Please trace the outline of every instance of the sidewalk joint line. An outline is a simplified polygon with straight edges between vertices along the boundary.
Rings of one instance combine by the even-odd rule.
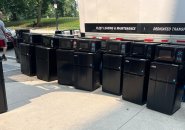
[[[146,106],[143,108],[134,115],[127,121],[119,127],[118,128],[117,130],[119,130],[130,121],[135,117],[146,108]]]

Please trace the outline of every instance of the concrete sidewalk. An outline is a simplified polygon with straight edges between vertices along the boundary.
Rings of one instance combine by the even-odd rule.
[[[57,81],[51,82],[46,82],[39,80],[35,77],[29,77],[21,74],[20,70],[20,66],[15,60],[7,59],[9,60],[3,63],[6,89],[7,93],[8,108],[9,108],[8,112],[0,115],[0,130],[137,130],[185,130],[185,105],[183,102],[181,109],[171,116],[163,114],[147,109],[145,105],[142,106],[127,102],[121,99],[121,96],[116,96],[102,92],[100,88],[93,92],[81,91],[69,86],[58,85]]]

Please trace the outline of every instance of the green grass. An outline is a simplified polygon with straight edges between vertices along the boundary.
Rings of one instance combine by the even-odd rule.
[[[79,18],[73,17],[75,18],[71,17],[60,17],[58,20],[59,26],[59,30],[72,29],[79,29]],[[13,28],[11,29],[27,28],[33,28],[33,21],[37,21],[34,19],[30,19],[28,20],[24,20],[12,22],[6,22],[6,27]],[[35,27],[40,29],[44,28],[42,29],[55,30],[56,28],[56,19],[54,18],[42,18],[39,27]]]

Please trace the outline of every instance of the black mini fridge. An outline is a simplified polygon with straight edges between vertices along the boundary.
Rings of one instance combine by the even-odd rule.
[[[21,58],[20,56],[21,62],[21,71],[22,73],[27,75],[30,76],[35,76],[36,74],[36,59],[35,50],[35,46],[41,44],[42,40],[41,38],[41,34],[27,33],[23,33],[23,43],[20,43],[20,50]]]
[[[2,61],[0,57],[0,113],[3,113],[7,111],[8,109],[7,104],[6,91],[5,87],[4,76],[3,72]]]
[[[20,43],[19,45],[20,47],[20,51],[21,55],[20,53],[21,59],[20,57],[21,63],[21,72],[26,75],[31,76],[35,76],[36,74],[36,63],[35,50],[35,46],[33,45],[28,44],[24,43]]]
[[[151,65],[150,72],[150,76],[148,92],[147,101],[147,107],[154,110],[167,114],[171,114],[170,115],[177,111],[180,107],[183,93],[184,81],[185,72],[183,66],[181,65],[170,64],[157,62],[153,62]]]
[[[20,56],[21,58],[20,53],[20,49],[19,44],[23,42],[23,39],[21,38],[16,38],[18,37],[14,38],[14,43],[15,41],[14,46],[14,47],[16,59],[17,62],[20,63]]]
[[[100,69],[100,83],[102,86],[103,78],[103,54],[105,54],[107,49],[107,43],[108,39],[101,39],[101,60],[102,58]]]
[[[165,45],[158,45],[156,48],[155,62],[152,62],[151,66],[150,67],[150,75],[148,92],[147,101],[147,107],[154,110],[170,115],[177,111],[180,108],[183,94],[183,90],[185,82],[185,46],[177,45],[163,44]]]
[[[45,81],[52,81],[57,79],[57,73],[56,56],[56,49],[55,49],[41,46],[37,46],[36,49],[36,63],[37,73],[36,71],[37,78]]]
[[[142,104],[146,103],[147,97],[148,83],[149,71],[150,63],[148,59],[130,58],[126,57],[124,61],[123,82],[123,89],[122,94],[123,99],[134,103],[142,105]]]
[[[104,52],[103,56],[102,71],[103,74],[102,79],[102,90],[105,92],[117,95],[121,95],[122,89],[122,80],[123,60],[125,56],[129,54],[130,46],[131,42],[129,41],[107,41],[106,45],[106,49]]]
[[[17,62],[20,63],[20,56],[21,58],[20,53],[20,49],[19,44],[23,42],[23,33],[28,33],[31,31],[27,29],[19,29],[15,30],[16,32],[16,37],[13,39],[15,39],[14,42],[14,47],[16,59]]]
[[[59,49],[57,51],[57,71],[58,79],[58,83],[64,85],[70,85],[70,86],[74,85],[74,52],[76,47],[77,39],[73,38],[60,38],[59,41]]]
[[[100,87],[100,74],[101,56],[100,48],[101,46],[101,41],[94,39],[81,39],[77,41],[77,52],[74,53],[74,85],[76,89],[80,89],[90,91],[92,91]]]
[[[125,100],[141,105],[145,104],[147,100],[148,81],[149,77],[150,65],[151,61],[154,59],[155,55],[155,49],[158,44],[159,46],[159,43],[149,43],[139,42],[131,43],[130,56],[125,58],[124,62],[123,81],[123,85],[122,98]]]
[[[36,64],[37,72],[36,74],[38,79],[40,79],[46,81],[52,81],[57,79],[57,69],[56,54],[56,50],[58,47],[58,45],[59,39],[52,36],[43,36],[42,39],[42,44],[40,46],[36,46]]]

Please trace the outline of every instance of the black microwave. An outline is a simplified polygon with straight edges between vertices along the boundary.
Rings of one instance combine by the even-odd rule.
[[[78,39],[77,42],[77,51],[88,52],[96,52],[100,50],[101,48],[101,41],[97,39]]]
[[[23,33],[23,41],[24,43],[33,44],[38,44],[38,45],[42,44],[42,35],[41,34],[29,33]]]
[[[59,48],[62,49],[76,49],[77,43],[77,39],[75,38],[66,38],[68,37],[64,38],[60,37],[59,40]]]
[[[168,62],[173,63],[184,63],[185,59],[185,46],[175,45],[165,44],[163,45],[158,45],[156,48],[155,62],[156,61]]]
[[[53,48],[58,48],[59,46],[59,38],[55,38],[54,36],[42,36],[42,46]]]
[[[130,41],[107,41],[107,43],[106,52],[109,53],[118,54],[129,55],[130,51],[130,46],[132,42]]]
[[[131,44],[130,55],[132,57],[140,58],[149,59],[153,60],[155,56],[155,50],[156,46],[160,44],[161,43],[150,43],[140,42],[136,42]]]
[[[15,30],[17,38],[23,38],[23,33],[30,33],[30,30],[26,29],[19,29]]]
[[[72,35],[60,34],[56,34],[54,35],[58,37],[69,38],[74,38],[76,36]]]

